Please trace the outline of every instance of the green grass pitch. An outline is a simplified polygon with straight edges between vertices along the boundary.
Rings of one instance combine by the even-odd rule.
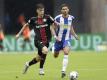
[[[107,80],[107,52],[102,52],[86,51],[72,51],[74,52],[70,52],[69,59],[69,63],[67,69],[67,76],[63,79],[61,79],[61,73],[63,54],[61,51],[61,53],[57,59],[54,58],[52,54],[48,53],[48,54],[45,65],[45,75],[43,76],[39,76],[39,63],[36,65],[31,66],[28,71],[27,74],[23,75],[22,73],[23,67],[25,62],[30,60],[37,54],[20,54],[23,52],[18,52],[16,55],[16,52],[10,53],[1,53],[0,56],[0,80],[69,80],[68,76],[70,71],[78,71],[79,75],[78,80]]]

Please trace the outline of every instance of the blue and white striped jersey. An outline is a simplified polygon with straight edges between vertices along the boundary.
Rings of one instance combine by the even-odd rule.
[[[64,40],[69,40],[71,37],[70,28],[71,30],[72,22],[74,18],[72,15],[70,15],[66,18],[63,17],[61,13],[60,15],[59,15],[55,17],[55,22],[59,25],[56,27],[58,27],[56,31],[57,36],[63,41]]]

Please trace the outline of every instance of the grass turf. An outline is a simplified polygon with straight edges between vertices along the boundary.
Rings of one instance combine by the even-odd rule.
[[[63,79],[61,79],[61,73],[62,63],[63,55],[62,51],[61,53],[57,59],[53,58],[53,55],[49,53],[46,60],[45,67],[44,65],[45,71],[45,75],[43,76],[39,76],[39,64],[31,66],[28,71],[27,74],[23,75],[22,73],[23,67],[25,62],[30,60],[37,54],[21,54],[21,52],[17,52],[9,53],[8,54],[5,52],[0,54],[0,80],[69,80],[68,76],[70,71],[78,71],[79,75],[79,76],[78,80],[107,80],[107,52],[102,52],[86,51],[73,51],[75,52],[70,52],[69,59],[69,63],[67,69],[67,76]]]

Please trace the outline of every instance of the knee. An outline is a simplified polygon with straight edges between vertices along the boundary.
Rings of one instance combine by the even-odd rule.
[[[64,51],[63,49],[65,55],[68,55],[69,53],[69,48],[67,46],[65,49],[64,47]]]
[[[49,53],[48,52],[48,49],[45,45],[42,49],[42,53],[45,54]]]

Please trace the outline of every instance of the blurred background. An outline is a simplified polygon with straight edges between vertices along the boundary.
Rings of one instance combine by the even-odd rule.
[[[75,17],[74,26],[75,31],[80,35],[80,39],[77,43],[77,41],[73,41],[72,45],[74,46],[72,48],[75,50],[97,50],[102,49],[106,50],[107,48],[107,42],[106,44],[107,38],[107,0],[0,0],[0,23],[4,33],[4,37],[5,36],[3,41],[4,51],[9,50],[13,50],[13,51],[18,49],[19,50],[23,50],[16,47],[17,42],[22,42],[22,40],[20,41],[15,41],[14,37],[11,36],[14,35],[20,30],[22,26],[20,23],[21,20],[20,19],[21,15],[24,15],[21,17],[24,17],[26,22],[27,21],[28,21],[30,17],[35,16],[35,5],[38,3],[42,3],[45,5],[46,9],[46,14],[49,14],[53,16],[51,17],[54,17],[59,14],[60,14],[60,6],[62,3],[66,3],[70,5],[71,9],[70,14],[74,16]],[[14,48],[7,47],[10,45],[14,46],[12,47]]]

